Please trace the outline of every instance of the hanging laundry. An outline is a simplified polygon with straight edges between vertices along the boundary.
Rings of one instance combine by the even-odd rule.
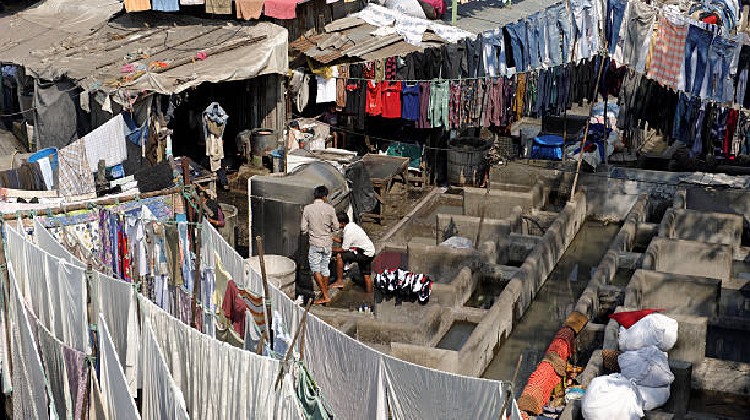
[[[59,181],[58,189],[61,195],[66,196],[73,196],[94,193],[96,190],[93,177],[87,157],[85,142],[83,139],[79,139],[62,149],[58,151],[59,169]]]
[[[322,103],[335,102],[337,99],[336,92],[338,73],[338,67],[331,67],[330,77],[320,75],[316,75],[316,82],[317,86],[316,93],[316,103]]]
[[[143,11],[151,9],[151,5],[150,0],[126,0],[124,3],[125,11],[129,13],[132,12],[136,12]]]
[[[205,0],[206,9],[206,13],[211,14],[226,14],[224,15],[232,14],[232,0]]]
[[[117,355],[107,323],[103,315],[99,314],[97,325],[98,329],[99,345],[99,358],[98,356],[101,384],[101,392],[103,399],[103,405],[109,418],[114,418],[128,420],[140,420],[140,416],[134,401],[132,397],[122,368],[118,359]]]
[[[13,391],[12,406],[14,418],[25,419],[37,419],[44,420],[49,419],[50,410],[54,414],[54,406],[50,405],[45,388],[45,379],[43,373],[43,367],[39,357],[39,353],[29,321],[23,299],[15,277],[15,269],[9,267],[8,271],[10,287],[10,292],[12,313],[11,317],[16,325],[11,329],[12,335],[11,345],[12,367],[12,383]]]
[[[266,16],[278,19],[294,19],[296,16],[296,6],[301,0],[264,0],[264,13]]]
[[[168,12],[174,12],[179,11],[179,4],[180,4],[178,0],[152,0],[152,9],[157,11]]]
[[[98,164],[99,160],[105,160],[105,167],[111,167],[119,164],[127,159],[127,154],[125,140],[125,123],[122,114],[117,115],[84,137],[85,147],[87,159],[89,164],[90,172],[96,172],[98,168]]]
[[[263,8],[264,0],[235,0],[235,5],[237,17],[238,19],[251,20],[255,20],[260,18]]]
[[[141,414],[144,419],[157,419],[188,420],[189,417],[186,410],[186,406],[182,392],[177,386],[170,372],[162,351],[157,342],[150,320],[143,326],[143,345],[142,354],[144,378],[143,384]]]

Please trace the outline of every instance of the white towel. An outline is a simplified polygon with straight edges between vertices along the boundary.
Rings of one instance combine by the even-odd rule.
[[[53,173],[51,167],[50,160],[49,156],[44,158],[38,161],[43,177],[47,190],[52,190],[54,183],[54,178]]]
[[[98,164],[99,160],[103,159],[107,167],[114,166],[124,161],[127,157],[125,133],[125,124],[122,115],[119,114],[114,117],[84,137],[86,148],[86,152],[91,172],[96,172],[98,168]]]

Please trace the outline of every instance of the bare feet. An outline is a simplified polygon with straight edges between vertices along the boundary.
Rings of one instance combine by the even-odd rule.
[[[330,303],[330,298],[327,298],[323,297],[325,298],[320,298],[315,300],[314,303],[318,305],[320,305]]]
[[[329,285],[330,288],[334,288],[343,289],[344,285],[343,281],[337,281]]]

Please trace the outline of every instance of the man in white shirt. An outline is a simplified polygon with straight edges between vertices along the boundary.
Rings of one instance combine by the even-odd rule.
[[[343,238],[334,238],[334,241],[341,242],[341,248],[334,247],[332,251],[336,252],[337,271],[338,279],[330,286],[341,288],[343,287],[343,274],[344,264],[357,263],[360,271],[363,274],[365,283],[365,289],[368,293],[373,291],[373,284],[371,278],[371,264],[374,258],[375,252],[375,248],[373,243],[361,227],[350,221],[347,214],[341,213],[337,215],[339,226],[343,231]]]

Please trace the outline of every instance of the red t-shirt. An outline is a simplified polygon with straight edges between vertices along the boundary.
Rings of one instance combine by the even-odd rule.
[[[393,82],[387,81],[383,83],[382,92],[382,116],[386,118],[401,118],[401,101],[402,81]]]
[[[376,116],[381,115],[382,111],[382,83],[369,80],[367,83],[366,110],[367,115]]]

